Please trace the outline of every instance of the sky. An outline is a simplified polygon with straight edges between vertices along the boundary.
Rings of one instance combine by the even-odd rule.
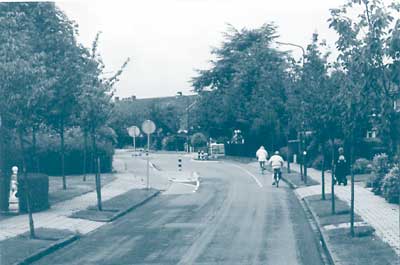
[[[56,2],[57,6],[66,13],[68,17],[79,25],[79,32],[78,41],[90,48],[97,32],[101,31],[99,51],[106,66],[106,73],[110,74],[118,69],[129,56],[131,60],[116,86],[116,96],[127,97],[134,95],[138,98],[173,96],[178,92],[185,94],[193,94],[190,79],[196,75],[196,69],[206,69],[210,67],[209,61],[213,58],[210,52],[212,47],[218,47],[223,40],[223,34],[226,30],[228,23],[238,29],[245,28],[250,29],[257,28],[268,22],[274,22],[278,27],[279,41],[295,43],[305,47],[311,42],[312,34],[317,31],[321,39],[326,39],[333,51],[336,34],[328,27],[329,9],[337,7],[343,4],[345,0],[185,0],[129,0],[99,1],[65,0]],[[301,50],[287,46],[280,46],[282,50],[293,50],[293,54],[296,58],[301,56]]]

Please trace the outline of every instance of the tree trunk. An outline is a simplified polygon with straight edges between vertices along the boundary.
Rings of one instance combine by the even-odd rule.
[[[334,140],[335,139],[331,138],[331,144],[332,160],[331,177],[331,210],[332,214],[335,214],[335,197],[334,193],[335,177],[335,160],[334,153],[335,151]]]
[[[298,157],[300,164],[299,162],[300,166],[300,174],[302,182],[304,180],[303,173],[303,158],[304,160],[303,151],[303,133],[301,132],[299,136],[300,140],[299,145],[299,159]]]
[[[22,156],[22,160],[23,172],[24,180],[23,182],[25,186],[25,196],[28,214],[29,222],[30,236],[31,238],[35,238],[35,232],[32,211],[30,199],[30,191],[26,168],[26,153],[25,146],[23,140],[23,135],[22,131],[19,131],[18,136],[19,134],[19,139],[21,148]]]
[[[64,133],[64,123],[65,122],[61,121],[60,126],[60,132],[61,150],[61,172],[63,184],[63,188],[65,191],[67,187],[66,184],[65,167],[65,150]]]
[[[354,151],[354,142],[355,144],[354,137],[354,132],[352,132],[351,148],[350,153],[350,161],[349,161],[351,177],[351,199],[350,222],[350,232],[352,237],[354,237],[355,234],[354,229],[354,201],[355,197],[354,190],[354,173],[353,169]]]
[[[91,131],[92,145],[94,161],[95,171],[95,178],[96,190],[98,206],[99,211],[102,211],[101,194],[100,174],[100,159],[98,156],[97,152],[96,133],[94,128],[92,128]]]
[[[96,188],[97,198],[98,210],[101,211],[102,211],[102,205],[101,188],[101,168],[100,159],[98,156],[97,160],[97,164],[96,179]]]
[[[36,126],[33,126],[32,129],[32,165],[34,169],[35,172],[38,173],[40,172],[39,159],[37,153],[37,137],[36,139],[37,134],[37,130]]]
[[[86,129],[84,131],[84,142],[83,159],[83,181],[86,181],[87,167],[87,150],[88,148],[87,143],[88,133]]]
[[[322,200],[323,200],[327,199],[325,197],[325,144],[323,140],[322,145],[322,167],[321,174],[322,190]]]

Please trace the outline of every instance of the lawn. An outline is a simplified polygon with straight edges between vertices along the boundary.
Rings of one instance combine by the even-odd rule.
[[[154,196],[158,195],[158,190],[152,189],[134,189],[103,202],[102,205],[103,210],[99,211],[96,205],[89,206],[87,209],[83,210],[73,213],[71,217],[76,218],[85,219],[95,221],[108,222],[112,221],[118,217],[138,206],[147,200]]]
[[[29,232],[6,240],[0,241],[0,264],[18,264],[25,259],[34,255],[50,247],[60,243],[67,239],[72,239],[73,233],[67,230],[47,229],[39,228],[35,230],[36,238],[32,239],[29,236]]]
[[[49,176],[49,197],[50,205],[63,201],[68,200],[73,198],[95,190],[95,178],[94,173],[86,176],[86,181],[83,181],[83,175],[75,175],[67,176],[67,189],[63,191],[62,184],[62,178],[58,176]],[[106,185],[117,178],[112,174],[101,174],[101,182],[102,186]]]
[[[338,227],[339,224],[349,224],[350,219],[349,206],[343,201],[336,198],[336,210],[337,214],[332,215],[330,205],[330,194],[327,194],[327,200],[321,200],[320,195],[306,197],[305,200],[317,219],[329,249],[338,264],[347,265],[363,265],[367,264],[386,265],[397,265],[398,257],[392,248],[373,233],[374,229],[370,226],[366,225],[362,226],[355,226],[355,232],[356,236],[351,237],[349,228]],[[355,215],[355,222],[359,222],[363,221],[360,216]],[[326,229],[326,225],[336,225],[338,228],[330,229]]]
[[[49,176],[49,200],[50,206],[60,202],[68,200],[95,190],[95,183],[94,176],[94,174],[87,175],[86,181],[83,181],[83,175],[75,175],[67,176],[67,189],[63,191],[62,184],[62,178],[58,176]],[[106,185],[117,178],[112,174],[101,174],[101,182],[102,186]],[[10,213],[0,213],[0,221],[11,217],[17,215]]]

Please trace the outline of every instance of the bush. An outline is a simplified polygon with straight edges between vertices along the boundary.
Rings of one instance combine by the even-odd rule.
[[[324,155],[318,155],[314,160],[312,163],[311,167],[319,170],[322,170],[323,156]]]
[[[385,176],[382,182],[382,194],[385,199],[390,203],[399,203],[400,201],[399,199],[400,195],[400,171],[398,167],[396,166],[391,169],[389,173]]]
[[[192,135],[191,140],[190,138],[192,146],[194,146],[196,149],[200,147],[205,147],[207,144],[207,139],[205,135],[201,133],[194,133],[196,134]]]
[[[288,148],[286,145],[285,147],[281,147],[279,150],[280,155],[281,155],[284,160],[287,160],[288,156]],[[272,153],[273,154],[268,154],[271,156],[274,154]]]
[[[163,138],[162,143],[162,148],[163,150],[172,151],[176,151],[180,150],[180,151],[184,150],[184,146],[186,142],[186,136],[176,135],[171,135]]]
[[[371,173],[372,169],[372,163],[368,160],[364,158],[358,158],[353,165],[353,170],[354,174],[366,174]]]
[[[374,156],[372,164],[372,173],[373,171],[372,177],[370,183],[373,192],[377,195],[381,194],[381,192],[382,182],[384,177],[389,171],[389,163],[388,156],[385,154],[378,154]]]
[[[30,198],[31,208],[33,212],[45,210],[49,208],[49,177],[44,174],[27,174],[27,178],[28,182]],[[18,177],[18,190],[19,206],[20,212],[27,212],[26,195],[26,187],[24,177],[21,173]]]

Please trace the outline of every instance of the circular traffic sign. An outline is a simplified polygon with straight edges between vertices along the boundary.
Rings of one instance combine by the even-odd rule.
[[[136,126],[132,126],[128,128],[127,127],[128,134],[132,137],[138,137],[140,134],[140,129]]]
[[[153,121],[149,120],[145,120],[142,125],[142,129],[144,133],[149,134],[151,134],[155,132],[156,128],[156,126]]]

